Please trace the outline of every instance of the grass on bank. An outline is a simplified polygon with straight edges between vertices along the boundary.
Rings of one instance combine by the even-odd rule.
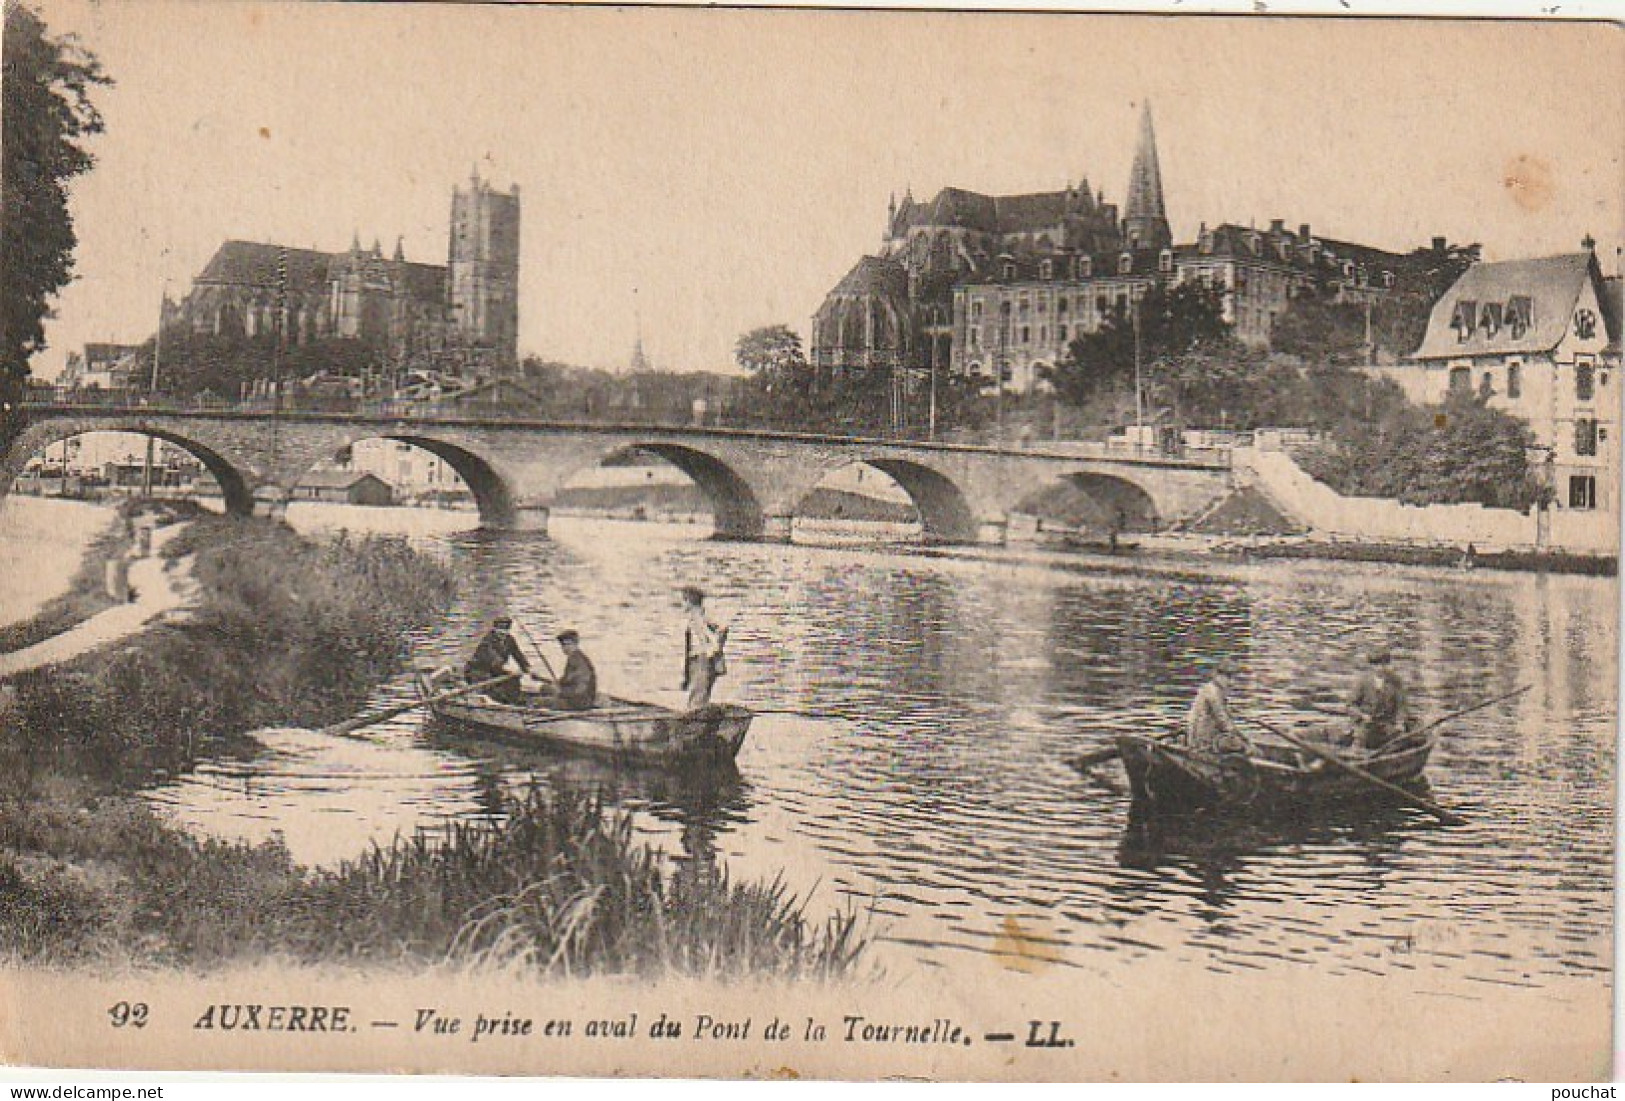
[[[123,643],[50,668],[18,674],[0,714],[0,766],[25,779],[44,767],[126,784],[156,768],[184,767],[207,742],[268,725],[319,725],[353,712],[373,686],[393,673],[406,654],[409,634],[445,611],[454,586],[448,569],[413,551],[402,538],[373,536],[316,543],[270,521],[216,516],[196,521],[164,546],[165,557],[194,556],[193,574],[201,589],[197,606],[180,621],[157,625]]]
[[[633,841],[631,821],[576,793],[531,793],[510,805],[500,824],[461,823],[442,836],[399,840],[331,870],[303,870],[278,841],[253,846],[198,838],[162,823],[145,803],[124,793],[160,767],[175,769],[227,748],[225,738],[266,724],[318,726],[354,712],[373,686],[399,669],[411,632],[443,613],[453,591],[450,573],[394,537],[311,541],[268,521],[219,517],[198,521],[164,546],[165,556],[193,555],[200,600],[184,620],[146,630],[121,646],[19,676],[0,697],[0,944],[15,959],[51,965],[89,960],[202,967],[281,956],[313,963],[423,963],[559,974],[679,972],[700,975],[833,975],[847,971],[864,947],[852,912],[815,924],[782,884],[736,883],[714,865],[672,863]]]
[[[401,839],[328,871],[301,870],[277,841],[253,846],[198,839],[160,823],[146,805],[126,796],[101,797],[87,814],[70,807],[83,792],[59,791],[50,799],[0,805],[0,852],[30,854],[0,859],[0,940],[16,960],[54,965],[88,962],[214,967],[275,957],[311,964],[436,965],[552,976],[678,973],[710,978],[763,977],[828,978],[848,973],[865,949],[852,909],[817,924],[782,884],[734,884],[725,872],[680,864],[667,871],[654,851],[634,841],[630,820],[575,792],[534,790],[510,801],[501,824],[459,823],[442,836]]]

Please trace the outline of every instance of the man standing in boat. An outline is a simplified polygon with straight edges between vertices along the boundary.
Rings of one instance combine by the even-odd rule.
[[[591,662],[580,646],[580,635],[575,629],[566,629],[557,635],[557,640],[566,655],[563,671],[557,683],[557,698],[559,706],[572,710],[585,710],[594,707],[597,701],[597,684],[595,670]]]
[[[1223,658],[1219,663],[1208,680],[1196,694],[1187,717],[1187,746],[1193,752],[1217,757],[1229,754],[1251,754],[1252,744],[1237,728],[1228,703],[1228,692],[1237,667],[1233,658]]]
[[[481,640],[464,669],[466,681],[471,684],[501,676],[508,671],[509,660],[515,661],[525,675],[531,675],[531,666],[510,632],[513,624],[512,618],[505,615],[495,618],[489,631]],[[517,705],[523,702],[523,693],[517,677],[489,687],[485,692],[500,703]]]
[[[685,619],[683,688],[688,691],[687,709],[694,710],[708,705],[714,680],[725,671],[722,654],[728,630],[710,621],[704,609],[705,593],[696,586],[685,586],[680,590]]]
[[[1370,752],[1379,750],[1408,730],[1410,719],[1406,688],[1391,665],[1391,655],[1387,648],[1378,645],[1365,654],[1365,666],[1351,694],[1349,704],[1353,726],[1354,747]]]

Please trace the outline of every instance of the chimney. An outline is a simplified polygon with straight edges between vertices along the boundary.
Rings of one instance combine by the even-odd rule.
[[[1447,247],[1447,239],[1443,236],[1434,236],[1432,239],[1432,250],[1436,253],[1443,253]]]
[[[1302,223],[1299,227],[1299,238],[1306,243],[1311,239],[1311,228],[1309,223]]]
[[[1272,219],[1270,223],[1270,233],[1278,236],[1284,232],[1284,219]]]
[[[1595,252],[1596,241],[1594,237],[1588,232],[1581,241],[1583,251],[1589,252]]]

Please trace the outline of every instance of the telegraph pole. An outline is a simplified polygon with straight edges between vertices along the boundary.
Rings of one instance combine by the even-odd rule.
[[[156,401],[159,384],[162,341],[162,329],[167,298],[167,279],[165,279],[161,293],[160,317],[154,340],[154,354],[149,386],[149,401]],[[152,490],[155,443],[155,437],[147,435],[146,439],[142,494],[144,498],[151,498]]]

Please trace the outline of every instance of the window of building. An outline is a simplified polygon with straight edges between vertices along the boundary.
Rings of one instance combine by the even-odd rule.
[[[1453,394],[1460,394],[1469,392],[1471,388],[1471,369],[1467,367],[1452,367],[1449,373],[1449,391]]]
[[[1511,399],[1518,399],[1521,395],[1521,364],[1515,361],[1508,364],[1506,389],[1507,397]]]
[[[1076,266],[1078,278],[1086,279],[1092,277],[1092,258],[1088,256],[1077,257]]]
[[[1118,293],[1116,300],[1116,307],[1118,311],[1123,312],[1127,311],[1129,303],[1129,296],[1125,293]]]
[[[1068,313],[1069,305],[1069,299],[1062,297],[1057,301],[1057,314],[1063,316]]]
[[[1481,375],[1479,387],[1479,396],[1484,399],[1488,399],[1494,395],[1494,380],[1492,372],[1486,370]]]
[[[1025,325],[1020,327],[1020,340],[1022,344],[1026,344],[1030,342],[1030,327]]]
[[[1577,363],[1575,367],[1575,396],[1578,401],[1591,401],[1594,396],[1594,366],[1590,363]]]
[[[1110,307],[1109,300],[1106,295],[1102,294],[1097,296],[1096,301],[1096,307],[1097,315],[1104,316],[1108,311]]]
[[[971,315],[972,320],[980,320],[982,312],[982,302],[979,299],[971,304]]]
[[[1039,344],[1047,343],[1048,333],[1047,326],[1039,326]]]
[[[1047,313],[1047,299],[1041,299],[1037,303],[1037,311],[1041,314]]]
[[[1065,324],[1058,325],[1058,340],[1064,344],[1069,338],[1069,327]]]
[[[1003,277],[1006,281],[1015,279],[1016,269],[1015,262],[1006,260],[1002,266]]]
[[[1593,456],[1597,455],[1598,425],[1594,419],[1583,418],[1576,420],[1574,434],[1574,451],[1577,456]]]
[[[1569,507],[1575,509],[1594,509],[1596,505],[1596,480],[1594,476],[1586,475],[1574,475],[1569,478]]]
[[[1040,269],[1040,274],[1041,278],[1047,280],[1053,278],[1053,260],[1046,259],[1041,262]]]
[[[1384,272],[1382,276],[1382,283],[1385,289],[1392,289],[1395,285],[1395,277],[1393,272]]]
[[[1132,270],[1133,258],[1131,253],[1125,252],[1119,256],[1118,270],[1120,274],[1130,274]]]
[[[1173,272],[1173,254],[1171,250],[1165,249],[1159,253],[1158,264],[1159,272],[1166,274]]]

